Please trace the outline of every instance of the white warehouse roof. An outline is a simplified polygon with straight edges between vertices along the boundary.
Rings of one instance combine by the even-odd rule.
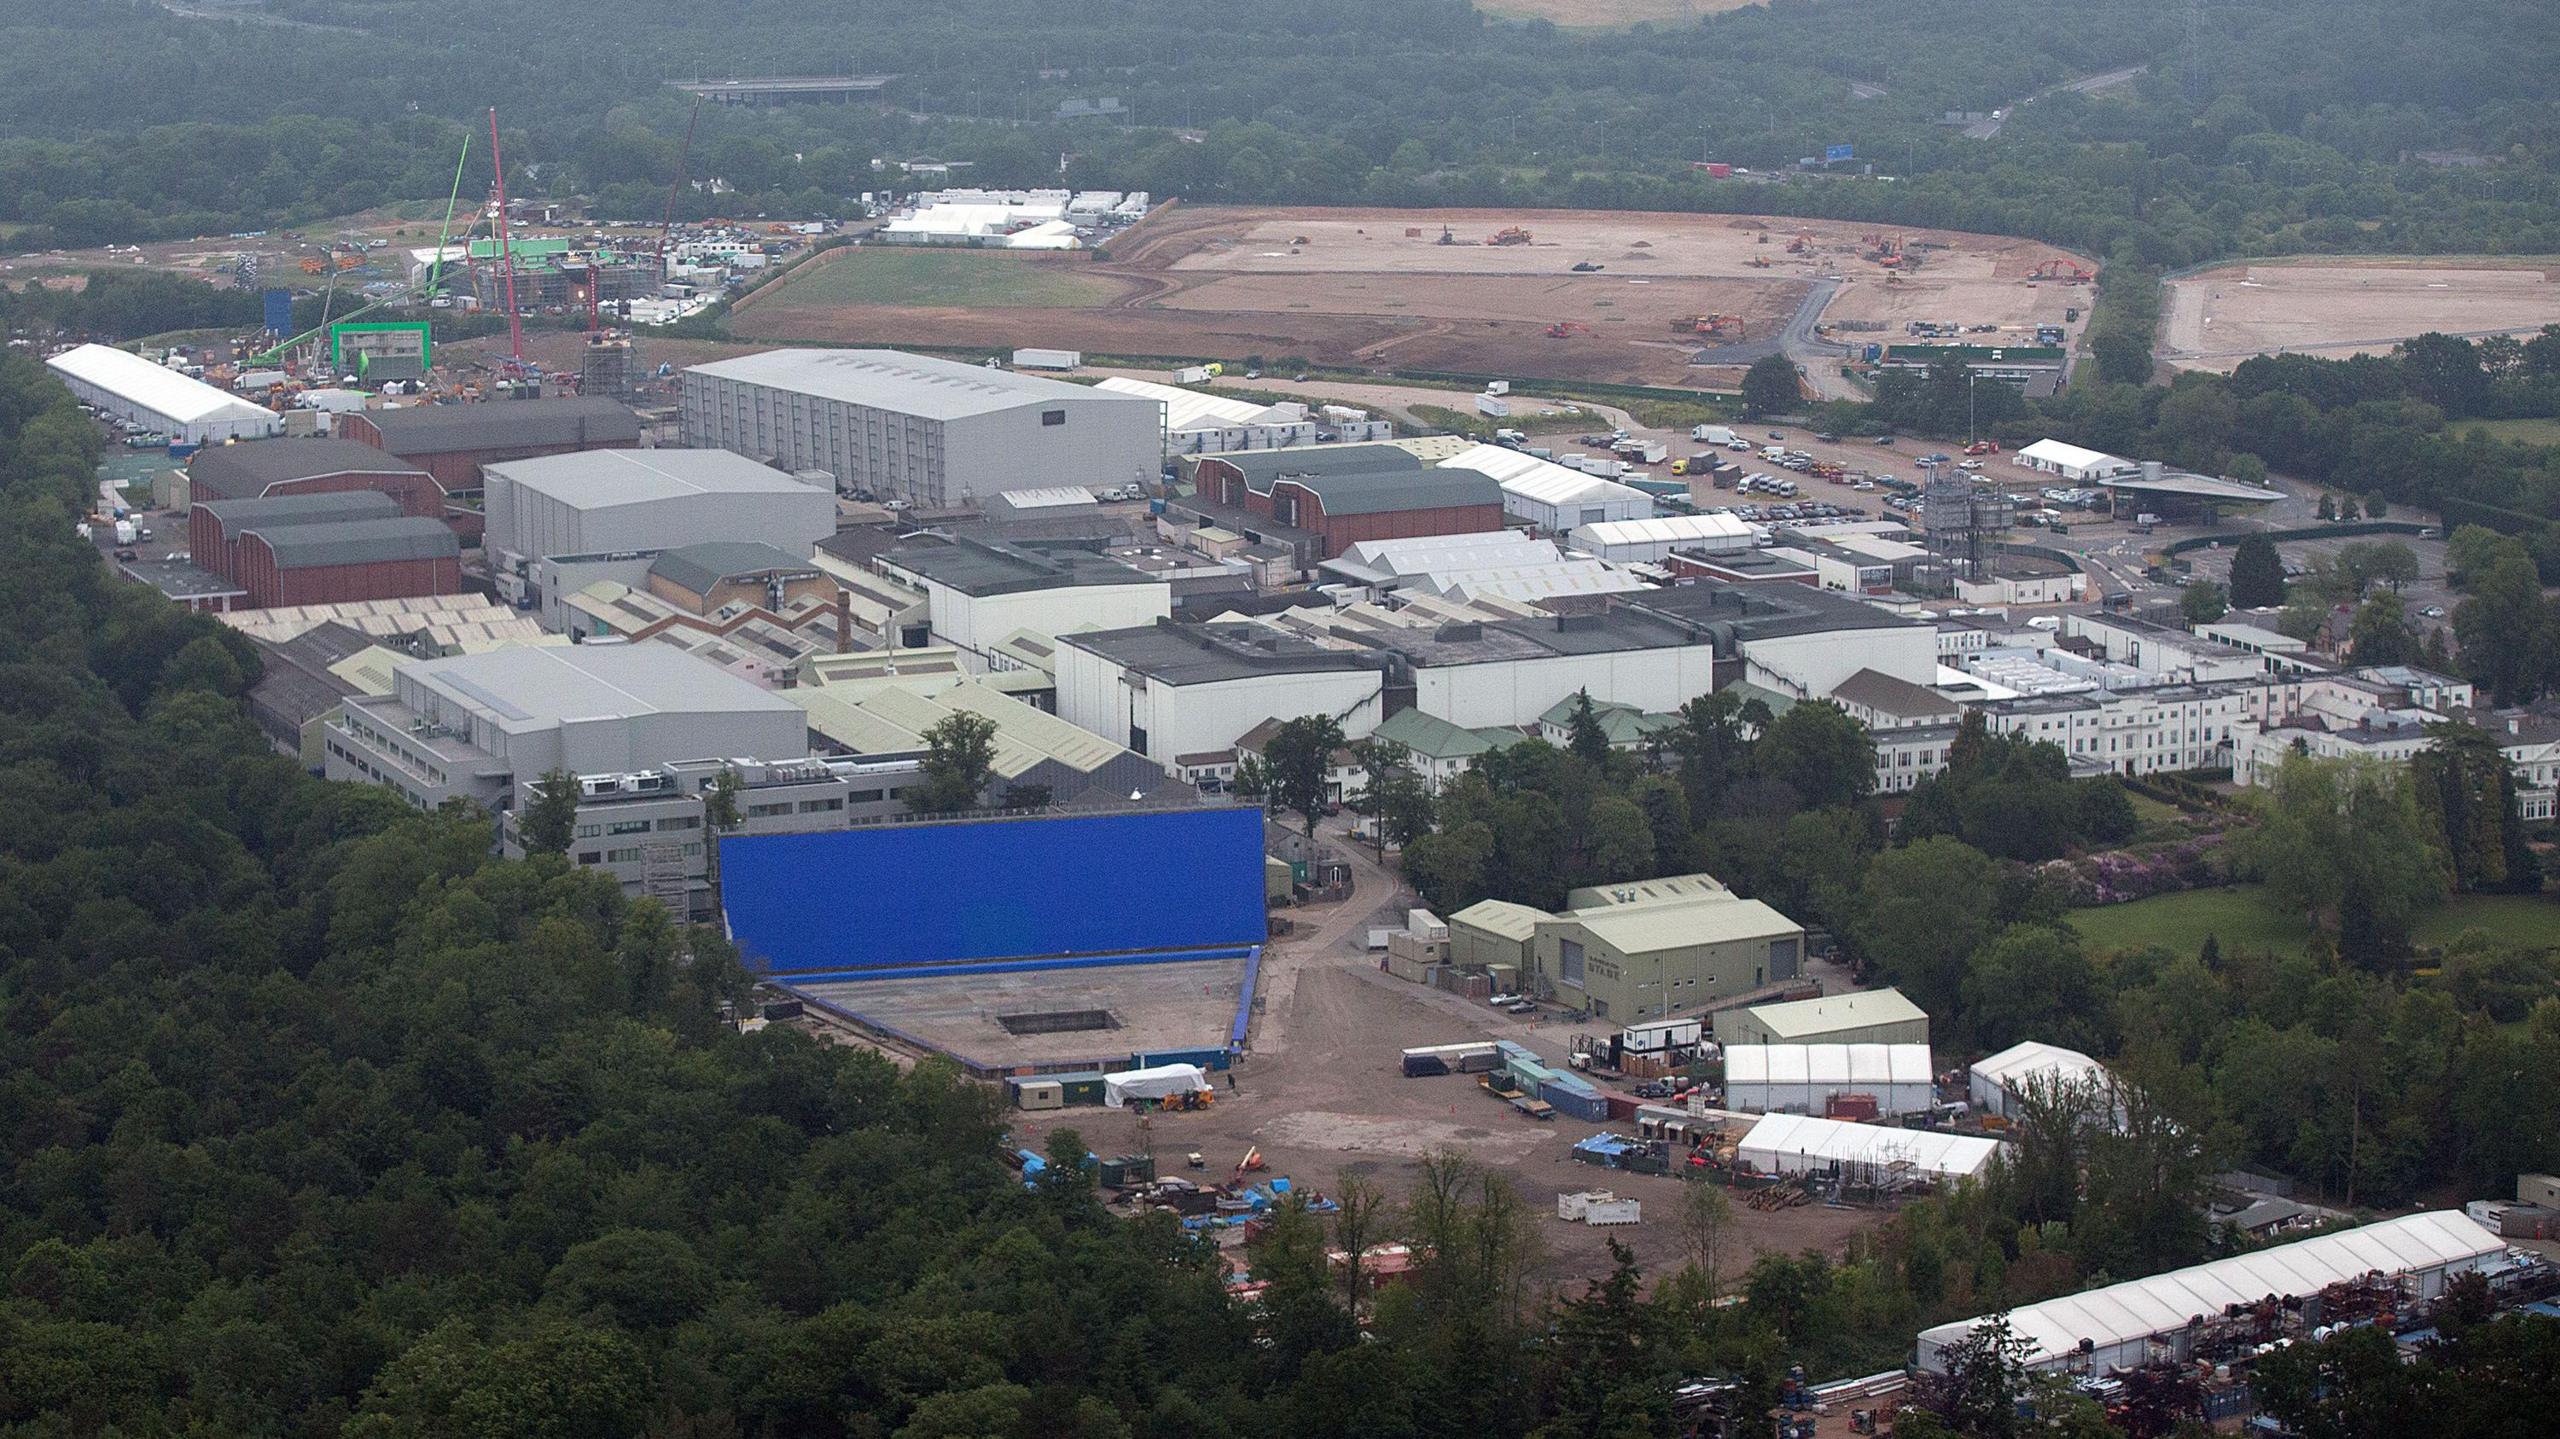
[[[889,350],[779,349],[688,368],[686,373],[770,387],[802,395],[926,418],[948,420],[1061,401],[1093,402],[1099,389],[1053,379]],[[1106,403],[1138,403],[1132,396],[1107,398]]]
[[[1574,532],[1575,544],[1585,547],[1611,547],[1690,543],[1704,541],[1749,541],[1753,534],[1752,527],[1729,513],[1661,517],[1643,520],[1613,521],[1578,527]]]
[[[2079,1051],[2027,1040],[1975,1063],[1970,1069],[1973,1076],[2015,1093],[2019,1086],[2040,1077],[2049,1077],[2045,1082],[2106,1082],[2108,1075],[2102,1063]]]
[[[117,395],[140,408],[182,424],[196,424],[210,419],[278,420],[276,413],[129,351],[90,342],[50,358],[45,363],[62,374]]]
[[[1760,1084],[1862,1087],[1907,1084],[1929,1085],[1933,1082],[1931,1047],[1924,1044],[1785,1044],[1729,1046],[1725,1051],[1726,1085]]]
[[[1478,444],[1439,462],[1442,467],[1470,468],[1493,477],[1506,493],[1548,505],[1610,503],[1640,503],[1650,506],[1651,498],[1642,491],[1504,446]]]
[[[573,452],[490,464],[486,469],[512,483],[578,509],[601,509],[706,493],[807,495],[812,487],[779,470],[727,450],[654,448]]]
[[[2426,1276],[2421,1291],[2437,1292],[2444,1274],[2472,1269],[2503,1253],[2503,1241],[2459,1211],[2439,1211],[2406,1216],[2013,1309],[2006,1316],[2015,1334],[2027,1344],[2027,1364],[2039,1368],[2067,1362],[2085,1339],[2090,1342],[2092,1364],[2127,1363],[2123,1350],[2133,1346],[2135,1359],[2151,1336],[2174,1333],[2195,1316],[2217,1317],[2226,1306],[2315,1294],[2326,1285],[2375,1273]],[[1945,1349],[1963,1340],[1982,1319],[1976,1318],[1923,1330],[1916,1346],[1919,1368],[1935,1370]]]
[[[1092,388],[1160,402],[1165,406],[1167,428],[1176,432],[1243,425],[1270,421],[1270,407],[1200,391],[1127,377],[1113,376],[1101,380]]]
[[[1885,1169],[1907,1164],[1915,1175],[1940,1180],[1978,1176],[2005,1146],[1988,1138],[1780,1114],[1764,1115],[1740,1141],[1740,1158],[1766,1173],[1794,1173],[1840,1167]]]

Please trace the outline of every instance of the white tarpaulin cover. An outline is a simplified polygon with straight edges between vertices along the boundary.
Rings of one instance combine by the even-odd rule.
[[[1203,1069],[1193,1064],[1171,1064],[1127,1071],[1105,1076],[1104,1103],[1108,1108],[1123,1108],[1131,1099],[1150,1100],[1161,1099],[1177,1094],[1205,1091],[1211,1087]]]
[[[2226,1306],[2315,1294],[2327,1285],[2375,1273],[2415,1280],[2420,1297],[2437,1296],[2449,1275],[2481,1267],[2503,1254],[2504,1242],[2457,1210],[2406,1216],[2017,1308],[2006,1315],[2014,1334],[2027,1345],[2026,1363],[2035,1368],[2068,1363],[2086,1339],[2092,1370],[2140,1362],[2152,1336],[2176,1334],[2194,1317],[2217,1318]],[[1945,1350],[1965,1339],[1981,1318],[1933,1327],[1918,1335],[1918,1367],[1938,1373]]]

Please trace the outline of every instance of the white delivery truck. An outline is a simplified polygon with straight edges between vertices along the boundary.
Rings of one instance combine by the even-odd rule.
[[[116,522],[115,531],[116,541],[119,546],[132,546],[136,541],[138,536],[136,523],[128,519],[121,519]]]
[[[1508,401],[1493,393],[1489,392],[1475,396],[1475,406],[1480,414],[1490,417],[1508,417],[1510,413]]]
[[[1012,365],[1014,369],[1071,370],[1078,368],[1082,361],[1080,351],[1049,348],[1018,348],[1012,352]]]

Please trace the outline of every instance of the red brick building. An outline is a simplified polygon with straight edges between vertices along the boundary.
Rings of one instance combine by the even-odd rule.
[[[249,592],[249,608],[345,603],[354,601],[461,593],[460,546],[451,529],[438,519],[413,516],[394,517],[243,529],[237,540],[238,571],[233,579]]]
[[[481,470],[485,464],[587,450],[634,448],[641,442],[639,418],[625,406],[599,396],[375,409],[338,415],[335,424],[340,437],[372,445],[426,472],[451,496],[478,496],[485,488]],[[476,507],[456,506],[453,515],[457,532],[477,544],[482,524]]]
[[[335,523],[401,516],[400,504],[389,496],[376,491],[335,491],[230,500],[198,501],[191,508],[188,520],[192,563],[202,570],[238,582],[240,570],[239,543],[242,533],[251,528],[275,529],[286,525]],[[247,601],[236,607],[252,607]]]
[[[1499,483],[1474,469],[1426,465],[1416,454],[1392,445],[1370,444],[1201,456],[1194,463],[1195,496],[1168,506],[1204,524],[1235,529],[1254,541],[1289,546],[1302,569],[1339,556],[1355,543],[1372,540],[1500,531],[1505,523]]]
[[[441,519],[446,511],[446,489],[424,470],[368,444],[341,438],[274,438],[209,447],[195,453],[188,465],[189,491],[192,502],[251,499],[300,494],[373,491],[392,497],[402,514]]]

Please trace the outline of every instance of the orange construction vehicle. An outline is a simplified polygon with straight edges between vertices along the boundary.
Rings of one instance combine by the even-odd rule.
[[[325,273],[329,267],[327,262],[323,257],[307,256],[298,260],[298,266],[303,273],[316,275]]]
[[[1531,232],[1525,228],[1514,226],[1497,231],[1486,243],[1495,246],[1527,245],[1532,242]]]
[[[1963,453],[1970,456],[2002,453],[2002,446],[1995,440],[1984,439],[1965,446]]]
[[[1740,316],[1717,313],[1707,313],[1671,321],[1671,328],[1678,332],[1715,337],[1743,338],[1747,336],[1746,321]]]
[[[1811,254],[1814,248],[1814,237],[1810,231],[1799,233],[1788,242],[1786,249],[1789,254]]]
[[[2030,281],[2043,280],[2056,280],[2066,283],[2086,283],[2094,279],[2094,274],[2074,261],[2064,257],[2056,257],[2038,264],[2029,276]]]
[[[1588,326],[1572,321],[1559,321],[1548,326],[1544,332],[1549,338],[1565,338],[1575,334],[1588,335],[1593,333]]]

